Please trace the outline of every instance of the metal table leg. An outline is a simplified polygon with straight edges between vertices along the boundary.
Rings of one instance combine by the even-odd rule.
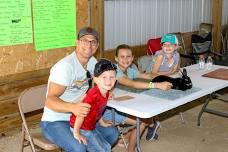
[[[137,150],[138,152],[142,152],[140,142],[140,118],[137,117],[136,120],[136,134],[137,146]]]
[[[226,95],[212,94],[210,94],[210,95],[206,100],[198,116],[198,121],[197,125],[200,126],[200,120],[203,113],[204,112],[205,112],[216,115],[224,117],[228,117],[228,113],[226,112],[221,112],[217,110],[212,109],[207,107],[209,103],[213,98],[216,99],[221,100],[225,102],[228,102],[226,99]]]
[[[212,98],[212,97],[211,93],[208,98],[206,100],[201,110],[198,115],[198,118],[197,125],[200,126],[200,123],[201,117],[206,108],[209,103],[209,102]]]
[[[110,109],[112,110],[112,120],[114,127],[115,125],[115,109],[114,108]]]

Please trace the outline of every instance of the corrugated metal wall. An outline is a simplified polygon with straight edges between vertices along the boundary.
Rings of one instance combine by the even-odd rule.
[[[113,48],[120,44],[125,43],[130,45],[134,45],[145,44],[147,40],[153,37],[157,37],[170,32],[187,32],[197,30],[200,23],[203,22],[211,22],[212,11],[212,0],[106,0],[105,3],[105,50]]]
[[[223,0],[223,6],[222,19],[222,25],[228,24],[228,0]]]

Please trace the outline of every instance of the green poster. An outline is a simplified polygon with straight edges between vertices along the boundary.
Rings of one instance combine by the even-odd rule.
[[[31,9],[30,0],[0,0],[0,46],[11,45],[21,44],[28,43],[32,43],[32,26]]]
[[[32,1],[33,11],[34,33],[35,49],[38,51],[42,51],[48,49],[67,47],[71,46],[75,46],[76,34],[76,0],[34,0]]]

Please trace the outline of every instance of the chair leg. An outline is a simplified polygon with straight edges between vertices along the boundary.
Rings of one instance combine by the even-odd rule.
[[[21,141],[19,149],[19,152],[23,152],[24,146],[25,132],[25,130],[22,124],[22,130],[21,137]]]
[[[30,133],[28,128],[26,127],[24,128],[28,136],[29,141],[32,149],[32,152],[36,152],[35,146],[33,142],[33,140]]]
[[[121,132],[120,136],[121,134],[121,137],[123,140],[126,151],[128,147],[128,146],[126,142],[123,134]]]
[[[206,108],[209,103],[209,102],[212,98],[212,96],[210,93],[209,98],[208,96],[203,106],[198,115],[197,125],[200,126],[201,122],[200,124],[201,117]]]
[[[124,145],[127,151],[128,146],[123,134],[121,131],[121,129],[118,125],[117,127],[118,131],[119,129],[120,135],[124,143]]]
[[[178,113],[180,114],[181,122],[184,123],[185,123],[183,115],[183,112]]]

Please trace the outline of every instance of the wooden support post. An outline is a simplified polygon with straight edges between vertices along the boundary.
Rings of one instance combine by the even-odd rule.
[[[221,34],[220,36],[221,28],[222,12],[222,0],[213,0],[212,9],[212,16],[213,32],[213,47],[215,52],[220,52],[221,50]]]
[[[97,52],[95,56],[98,58],[102,58],[103,57],[104,43],[104,1],[102,0],[91,0],[90,2],[90,6],[91,10],[90,11],[91,13],[90,20],[91,18],[90,23],[91,24],[90,26],[95,28],[99,33],[99,47]]]

